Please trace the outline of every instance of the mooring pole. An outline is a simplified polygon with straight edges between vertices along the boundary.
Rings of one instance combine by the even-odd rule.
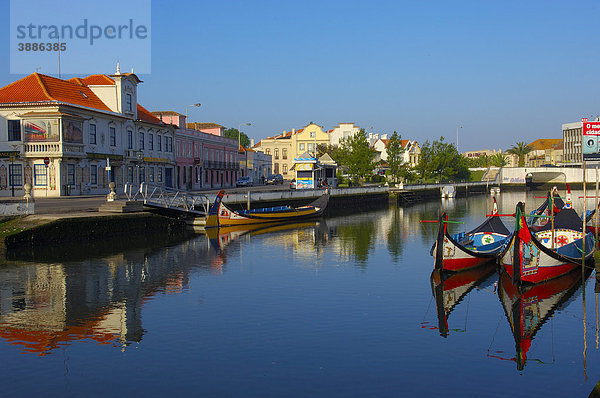
[[[583,170],[583,209],[582,224],[583,222],[582,231],[582,273],[586,272],[585,271],[585,263],[586,251],[585,247],[586,229],[586,189],[586,164],[584,154],[582,158]]]

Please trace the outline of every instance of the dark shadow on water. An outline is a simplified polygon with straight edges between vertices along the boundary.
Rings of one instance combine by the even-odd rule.
[[[60,262],[69,261],[79,261],[95,257],[102,257],[111,255],[134,249],[157,249],[169,245],[185,241],[194,235],[191,231],[183,234],[164,238],[164,234],[157,235],[149,234],[110,238],[111,237],[99,237],[97,241],[92,243],[80,244],[69,243],[58,246],[55,245],[30,248],[21,248],[10,250],[4,250],[5,259],[12,261]]]

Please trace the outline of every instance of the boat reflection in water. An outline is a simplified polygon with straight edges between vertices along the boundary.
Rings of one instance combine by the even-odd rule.
[[[512,360],[516,362],[518,371],[524,369],[527,359],[528,352],[535,336],[546,321],[550,318],[556,310],[565,308],[575,297],[575,293],[581,292],[582,280],[582,270],[575,270],[563,276],[540,284],[519,287],[511,281],[511,277],[504,271],[501,276],[498,293],[514,337],[516,348],[516,356],[512,358],[503,358],[497,355],[489,355],[493,357],[506,360]],[[591,273],[591,269],[586,269],[583,280],[587,280]]]
[[[314,221],[307,221],[298,223],[268,223],[241,225],[213,228],[207,229],[206,234],[210,242],[211,246],[219,256],[224,257],[225,253],[225,248],[234,241],[245,235],[251,236],[278,232],[285,231],[296,231],[308,228],[316,229],[319,225],[325,223]]]
[[[464,272],[456,273],[448,273],[437,269],[433,271],[430,278],[433,295],[436,303],[438,322],[440,335],[445,338],[448,336],[450,330],[459,330],[457,329],[449,329],[448,324],[448,318],[450,314],[459,303],[475,288],[483,289],[490,286],[494,280],[491,276],[496,273],[496,262],[488,262],[488,263]]]

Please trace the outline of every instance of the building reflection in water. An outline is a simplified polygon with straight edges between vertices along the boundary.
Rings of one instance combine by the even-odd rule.
[[[0,269],[0,337],[12,344],[20,346],[23,351],[44,355],[75,341],[87,339],[102,344],[108,344],[125,349],[129,344],[141,341],[144,334],[141,313],[144,302],[157,294],[179,293],[188,287],[190,272],[221,273],[221,267],[212,268],[214,254],[210,250],[205,237],[200,236],[174,246],[160,249],[139,249],[112,256],[69,263],[6,265]]]

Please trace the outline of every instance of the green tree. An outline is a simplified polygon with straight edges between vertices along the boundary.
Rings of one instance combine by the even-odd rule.
[[[233,139],[238,140],[238,133],[239,135],[240,145],[245,148],[248,148],[250,145],[250,140],[248,136],[243,132],[239,133],[239,130],[235,128],[229,128],[224,131],[224,136]]]
[[[502,167],[506,166],[507,162],[507,156],[500,152],[493,155],[491,155],[491,164],[496,167]]]
[[[441,137],[439,141],[429,142],[427,140],[421,149],[421,160],[416,169],[423,180],[434,178],[433,179],[442,181],[459,180],[465,180],[469,179],[470,175],[466,158],[459,154],[454,144],[444,142],[444,137]]]
[[[518,156],[518,167],[523,167],[525,163],[524,159],[527,154],[531,152],[533,148],[528,146],[525,142],[518,142],[514,145],[508,150],[505,152]]]
[[[401,175],[402,163],[402,156],[404,152],[404,149],[401,144],[401,136],[395,131],[394,131],[388,142],[387,149],[388,162],[390,170],[390,174],[393,182],[397,181]]]
[[[367,135],[364,129],[361,129],[360,132],[341,140],[340,143],[340,157],[339,162],[349,173],[354,183],[359,183],[372,175],[376,165],[373,161],[375,157],[376,153],[370,146],[367,139]],[[337,162],[339,160],[334,158]]]

